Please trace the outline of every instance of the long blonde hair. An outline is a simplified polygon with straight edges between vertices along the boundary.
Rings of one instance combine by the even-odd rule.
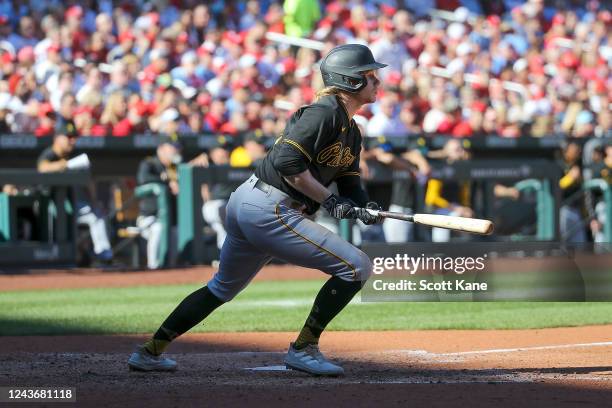
[[[316,92],[315,97],[315,102],[317,101],[324,96],[333,95],[339,96],[341,93],[341,89],[338,88],[334,86],[328,86],[323,88]]]
[[[101,123],[105,125],[107,124],[114,125],[122,119],[126,112],[117,112],[118,106],[121,102],[127,104],[125,97],[121,91],[114,91],[108,98],[106,105],[103,112],[101,116]]]

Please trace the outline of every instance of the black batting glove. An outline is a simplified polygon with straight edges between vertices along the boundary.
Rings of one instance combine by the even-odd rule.
[[[376,202],[368,202],[365,208],[359,208],[356,212],[356,218],[362,221],[365,225],[370,225],[379,223],[383,221],[383,217],[370,214],[366,209],[376,210],[380,210],[380,208]]]
[[[356,215],[354,210],[355,205],[350,199],[343,197],[337,195],[332,193],[329,197],[325,199],[321,205],[325,208],[332,217],[339,219],[354,219]]]

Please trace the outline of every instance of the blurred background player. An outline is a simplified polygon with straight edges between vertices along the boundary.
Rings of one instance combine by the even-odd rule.
[[[574,141],[565,143],[564,147],[561,153],[560,164],[562,166],[564,174],[560,180],[559,185],[562,191],[562,198],[563,204],[561,205],[559,217],[561,237],[563,241],[574,243],[582,243],[586,242],[586,227],[583,220],[583,200],[580,194],[583,179],[582,172],[582,147],[580,143]]]
[[[225,208],[231,193],[242,183],[225,181],[223,182],[216,182],[202,186],[202,193],[204,202],[202,210],[204,220],[209,224],[216,234],[216,238],[217,248],[220,250],[226,237],[225,222]],[[230,166],[230,157],[233,145],[233,141],[230,137],[224,136],[220,136],[216,138],[216,144],[210,148],[206,155],[207,159],[207,163],[204,167],[219,167]]]
[[[179,190],[177,167],[182,161],[181,152],[181,146],[176,137],[165,135],[160,137],[160,141],[157,147],[155,156],[145,158],[139,165],[137,176],[137,185],[143,185],[151,183],[161,183],[167,187],[170,219],[170,236],[176,235],[176,201]],[[158,209],[157,198],[153,196],[148,196],[141,199],[139,203],[139,215],[137,219],[137,225],[143,237],[147,242],[147,265],[149,269],[157,269],[161,267],[158,255],[162,231],[162,225],[158,217]],[[169,249],[169,263],[173,266],[176,254],[176,239],[171,238]]]
[[[464,217],[473,217],[473,211],[470,207],[470,187],[469,182],[449,181],[444,181],[433,178],[428,181],[425,200],[425,204],[431,208],[431,213]],[[460,140],[454,139],[450,139],[444,146],[439,155],[449,164],[468,159],[470,154],[463,147]],[[445,242],[449,241],[451,234],[450,230],[439,228],[432,228],[432,242]]]
[[[591,196],[590,206],[594,206],[594,208],[588,208],[593,217],[590,222],[589,226],[595,243],[602,243],[606,242],[606,238],[604,234],[603,228],[607,221],[606,206],[601,193],[599,191]],[[612,187],[612,145],[607,146],[596,149],[599,159],[594,160],[590,168],[591,174],[591,178],[601,178]]]
[[[95,255],[98,261],[107,264],[111,262],[113,256],[110,243],[107,232],[107,227],[104,219],[98,214],[94,210],[92,206],[95,206],[95,189],[90,186],[88,193],[80,188],[75,189],[76,199],[75,197],[77,220],[78,224],[88,226]],[[72,159],[75,143],[78,136],[75,124],[69,119],[63,118],[58,123],[55,130],[55,134],[52,145],[43,151],[38,157],[37,166],[38,171],[43,173],[54,172],[62,172],[68,170],[68,160]]]

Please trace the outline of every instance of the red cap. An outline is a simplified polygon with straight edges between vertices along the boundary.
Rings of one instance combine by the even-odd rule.
[[[297,66],[295,59],[291,58],[286,58],[282,63],[282,65],[284,69],[284,73],[294,72],[296,70]]]
[[[601,10],[597,15],[597,19],[607,24],[609,24],[611,21],[612,23],[612,13],[608,10]]]
[[[226,31],[223,35],[223,39],[231,42],[238,45],[242,43],[242,38],[239,34],[234,31]]]
[[[575,69],[580,65],[580,61],[579,60],[573,52],[569,51],[568,51],[561,56],[560,61],[560,65],[566,68]]]
[[[177,42],[186,43],[187,43],[189,39],[189,35],[185,32],[181,32],[177,37],[176,40]]]
[[[326,12],[329,14],[339,14],[344,10],[344,6],[338,2],[331,2],[326,8]]]
[[[463,137],[472,136],[473,134],[473,130],[468,122],[462,122],[458,124],[452,129],[452,135],[455,137]]]
[[[394,16],[397,10],[395,7],[390,6],[386,4],[381,4],[381,6],[380,7],[382,12],[386,15],[390,17]]]
[[[47,52],[59,52],[61,49],[59,44],[53,43],[47,48]]]
[[[196,100],[199,105],[202,106],[207,106],[211,104],[212,98],[210,94],[206,93],[200,93],[197,98]]]
[[[65,11],[65,17],[66,19],[74,17],[82,17],[83,13],[81,6],[75,5],[74,5],[70,7]]]
[[[8,23],[9,21],[8,17],[5,15],[0,15],[0,25],[3,25]]]
[[[501,20],[499,16],[497,15],[489,15],[486,19],[489,24],[496,27],[500,26],[501,22]]]
[[[3,52],[0,58],[0,61],[4,64],[10,64],[14,59],[13,55],[9,52]]]
[[[51,104],[48,102],[44,102],[46,103],[41,103],[39,106],[38,112],[40,117],[43,117],[54,111]]]
[[[122,43],[126,41],[134,41],[135,39],[135,37],[133,33],[129,30],[126,30],[119,34],[118,39],[119,43]]]
[[[552,22],[552,24],[553,26],[558,25],[563,25],[565,22],[565,17],[561,14],[557,14],[553,17]]]
[[[475,111],[483,113],[486,111],[487,107],[487,106],[484,102],[477,100],[472,103],[471,108],[474,112]]]
[[[606,91],[606,84],[604,79],[599,78],[595,80],[594,88],[595,86],[595,92],[598,94],[604,94]]]

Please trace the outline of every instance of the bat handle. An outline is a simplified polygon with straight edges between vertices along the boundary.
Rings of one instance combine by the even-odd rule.
[[[404,221],[410,222],[414,222],[414,220],[413,215],[394,212],[382,211],[378,211],[378,215],[384,218],[391,218]]]
[[[370,209],[359,207],[353,207],[353,208],[356,212],[362,210],[366,210],[370,215],[377,216],[382,215],[383,211],[378,210]]]
[[[391,218],[410,222],[414,222],[413,215],[392,212],[363,208],[371,215],[384,218]],[[363,209],[361,208],[355,207],[354,208],[355,211]]]

